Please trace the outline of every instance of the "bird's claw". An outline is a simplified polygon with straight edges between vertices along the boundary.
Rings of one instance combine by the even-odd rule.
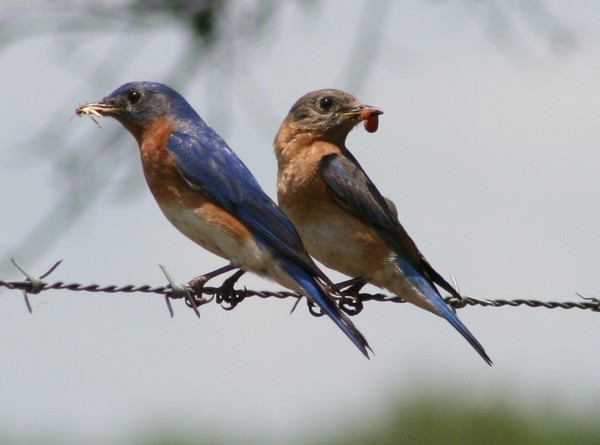
[[[241,269],[240,269],[224,281],[221,286],[217,288],[214,295],[218,304],[219,304],[226,310],[232,310],[245,298],[246,294],[245,289],[242,291],[236,291],[234,285],[245,272]]]
[[[235,291],[234,285],[237,279],[232,279],[233,277],[228,278],[220,287],[216,289],[215,295],[217,303],[221,305],[225,310],[231,310],[235,308],[240,302],[244,300],[245,296],[245,291]]]
[[[347,314],[351,316],[358,315],[364,308],[364,304],[360,298],[357,290],[354,294],[346,294],[346,292],[342,295],[338,302],[338,306]]]
[[[325,313],[325,312],[321,310],[321,308],[309,298],[307,298],[307,306],[310,314],[316,317],[320,317],[326,314]]]
[[[203,297],[204,286],[209,279],[203,275],[195,278],[186,283],[185,286],[190,292],[190,298],[186,298],[185,301],[188,307],[196,308],[204,304],[211,302],[214,298],[214,296],[208,297]]]
[[[193,292],[195,296],[200,296],[202,295],[205,284],[208,282],[208,278],[203,275],[194,278],[184,285]]]
[[[366,279],[361,276],[339,283],[336,285],[340,290],[342,296],[347,297],[351,297],[357,300],[360,300],[360,291],[367,283]]]

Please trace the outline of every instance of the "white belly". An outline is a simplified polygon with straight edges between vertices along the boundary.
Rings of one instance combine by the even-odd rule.
[[[181,232],[187,237],[212,253],[229,261],[234,265],[246,271],[255,273],[261,276],[268,278],[293,291],[305,294],[304,290],[289,275],[281,266],[280,261],[272,254],[271,250],[261,245],[253,237],[241,240],[233,236],[217,224],[212,223],[201,217],[198,210],[193,210],[176,208],[160,207],[169,221]]]

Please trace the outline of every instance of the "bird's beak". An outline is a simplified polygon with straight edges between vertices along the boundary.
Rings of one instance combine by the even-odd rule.
[[[113,114],[119,110],[119,107],[106,102],[104,100],[100,100],[100,101],[92,103],[85,104],[80,106],[76,108],[75,112],[77,116],[86,115],[98,117],[103,116],[109,116]]]
[[[343,117],[356,118],[360,121],[365,121],[374,116],[377,116],[383,114],[382,110],[375,107],[364,105],[362,105],[354,109],[344,112],[341,114]]]

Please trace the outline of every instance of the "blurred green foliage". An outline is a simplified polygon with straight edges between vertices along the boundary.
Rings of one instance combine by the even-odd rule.
[[[417,444],[434,444],[455,445],[476,444],[497,445],[504,444],[553,445],[600,444],[600,427],[553,406],[539,403],[529,409],[499,399],[479,402],[467,401],[460,396],[439,396],[430,395],[422,397],[414,397],[409,400],[398,400],[386,417],[361,426],[359,422],[354,422],[352,427],[336,436],[313,441],[313,444],[351,445],[366,444],[390,445]]]
[[[597,409],[568,410],[547,401],[531,403],[526,408],[520,404],[509,402],[510,394],[491,400],[470,401],[459,395],[420,394],[406,397],[398,397],[387,410],[375,410],[387,414],[377,419],[371,412],[361,419],[353,418],[335,423],[335,431],[331,430],[320,433],[309,431],[299,437],[273,438],[261,436],[258,432],[252,436],[242,436],[234,424],[226,431],[199,429],[186,431],[166,425],[158,425],[154,421],[153,426],[117,443],[131,445],[253,445],[257,444],[356,445],[374,444],[381,445],[427,444],[462,445],[478,444],[495,445],[513,444],[542,445],[585,445],[600,444],[600,425],[595,420]],[[0,445],[16,445],[104,443],[100,436],[88,442],[67,437],[63,439],[48,437],[17,441],[4,438],[0,435]]]

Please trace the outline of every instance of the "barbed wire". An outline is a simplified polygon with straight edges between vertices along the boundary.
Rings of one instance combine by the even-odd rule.
[[[28,296],[51,290],[65,290],[77,292],[106,293],[137,293],[156,294],[164,296],[171,318],[174,314],[170,299],[184,299],[185,303],[200,317],[199,307],[214,301],[226,310],[231,310],[244,300],[251,297],[284,299],[289,298],[296,299],[292,311],[297,307],[303,296],[294,292],[286,291],[259,291],[243,289],[234,289],[233,285],[242,273],[238,272],[228,279],[219,287],[206,287],[203,280],[195,279],[186,284],[176,283],[164,265],[159,265],[169,284],[165,286],[135,285],[110,285],[67,283],[60,281],[49,283],[43,280],[61,264],[62,260],[57,262],[43,274],[37,277],[31,274],[15,259],[11,258],[12,263],[27,277],[25,281],[10,281],[0,280],[0,286],[13,290],[21,290],[28,311],[32,314],[32,307]],[[576,294],[584,301],[544,301],[533,299],[483,299],[467,296],[458,297],[448,296],[443,299],[455,310],[468,306],[497,307],[515,307],[526,306],[531,308],[564,309],[581,309],[600,312],[600,299]],[[332,295],[340,309],[349,315],[356,315],[364,309],[364,303],[369,301],[403,303],[407,302],[399,297],[379,293],[373,294],[355,292],[349,287],[342,290],[340,295]],[[309,312],[316,317],[324,315],[312,301],[306,299]]]

